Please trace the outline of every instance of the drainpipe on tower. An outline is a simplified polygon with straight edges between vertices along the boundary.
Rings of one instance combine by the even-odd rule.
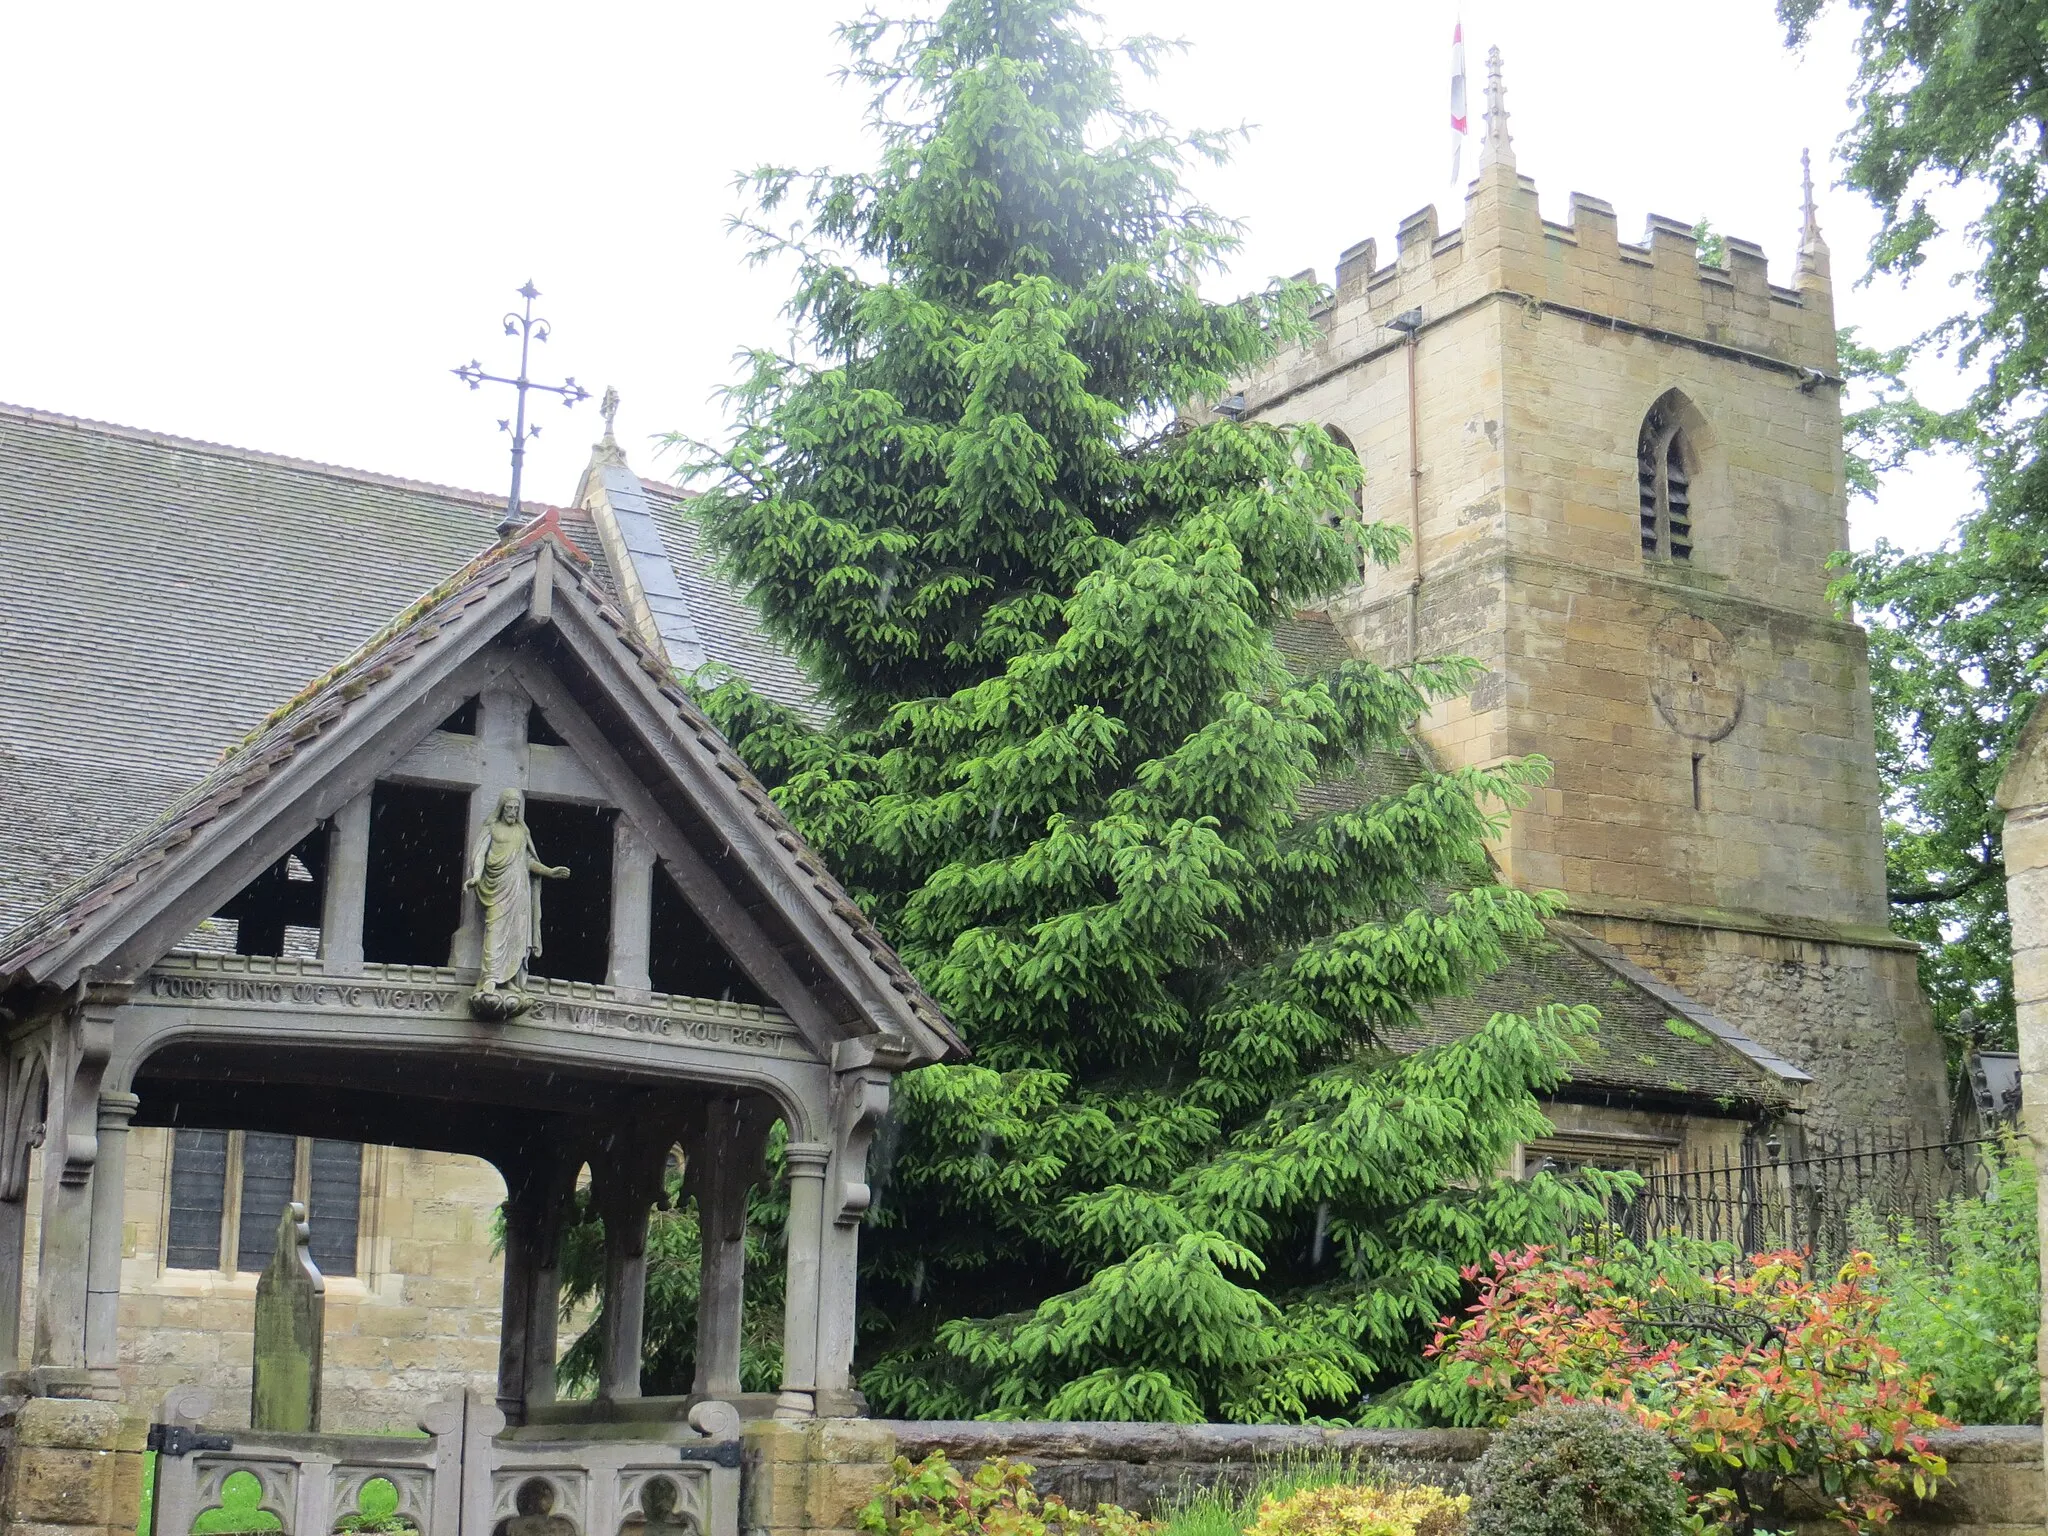
[[[1387,323],[1387,328],[1405,336],[1409,481],[1410,485],[1410,524],[1413,573],[1408,590],[1408,630],[1407,661],[1411,666],[1417,661],[1419,653],[1419,617],[1423,570],[1421,511],[1421,474],[1418,443],[1417,342],[1423,319],[1422,308],[1416,307],[1397,315]]]

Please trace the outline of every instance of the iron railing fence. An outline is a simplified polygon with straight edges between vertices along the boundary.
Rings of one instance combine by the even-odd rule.
[[[1596,1246],[1604,1234],[1619,1234],[1637,1243],[1653,1237],[1676,1236],[1736,1245],[1744,1255],[1787,1248],[1811,1254],[1817,1263],[1837,1264],[1855,1250],[1859,1223],[1874,1219],[1888,1228],[1907,1223],[1940,1259],[1941,1204],[1959,1196],[1983,1196],[1992,1190],[1998,1137],[1932,1141],[1855,1132],[1836,1134],[1808,1131],[1795,1157],[1777,1139],[1678,1163],[1668,1170],[1644,1175],[1639,1189],[1611,1200],[1607,1226],[1582,1235]]]

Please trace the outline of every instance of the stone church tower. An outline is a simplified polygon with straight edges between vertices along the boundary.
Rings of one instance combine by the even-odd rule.
[[[1490,57],[1486,138],[1461,229],[1439,235],[1434,207],[1408,217],[1386,266],[1369,240],[1343,253],[1319,338],[1243,384],[1242,412],[1251,419],[1321,422],[1358,450],[1365,467],[1364,515],[1410,532],[1404,558],[1332,600],[1329,613],[1356,652],[1387,662],[1463,653],[1487,668],[1470,695],[1432,711],[1422,734],[1447,765],[1543,753],[1556,770],[1494,849],[1503,876],[1519,886],[1562,890],[1568,919],[1813,1074],[1809,1120],[1832,1127],[1940,1132],[1946,1108],[1942,1053],[1916,983],[1914,946],[1890,934],[1865,636],[1826,599],[1828,555],[1847,546],[1838,367],[1828,254],[1809,201],[1793,289],[1770,283],[1760,247],[1729,237],[1724,267],[1702,265],[1686,224],[1653,216],[1644,247],[1621,244],[1609,204],[1574,193],[1569,225],[1541,218],[1534,184],[1515,170],[1496,53]]]

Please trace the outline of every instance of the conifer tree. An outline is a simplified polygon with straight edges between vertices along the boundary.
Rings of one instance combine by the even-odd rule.
[[[1283,283],[1240,303],[1211,303],[1197,286],[1234,248],[1234,228],[1183,191],[1185,164],[1226,147],[1127,108],[1117,70],[1152,67],[1158,45],[1093,46],[1067,0],[954,0],[933,20],[845,28],[884,146],[867,174],[758,172],[760,254],[794,258],[797,355],[756,354],[697,510],[727,569],[818,683],[827,721],[777,708],[733,678],[706,694],[719,723],[961,1028],[975,1059],[904,1078],[864,1246],[862,1384],[877,1409],[900,1415],[1252,1420],[1355,1415],[1365,1394],[1416,1371],[1430,1328],[1489,1249],[1552,1236],[1582,1187],[1496,1177],[1514,1144],[1545,1129],[1536,1094],[1556,1085],[1593,1020],[1584,1008],[1496,1018],[1474,1036],[1401,1055],[1387,1036],[1540,934],[1541,901],[1484,880],[1481,841],[1546,769],[1537,761],[1433,774],[1375,796],[1360,766],[1400,749],[1421,711],[1470,682],[1469,663],[1290,669],[1275,628],[1399,548],[1395,533],[1357,520],[1358,461],[1317,427],[1238,422],[1194,406],[1310,330],[1311,286]],[[1350,782],[1336,809],[1304,815],[1304,790]]]

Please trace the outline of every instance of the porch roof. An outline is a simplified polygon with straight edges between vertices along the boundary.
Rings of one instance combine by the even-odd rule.
[[[0,942],[0,991],[25,984],[65,986],[112,955],[161,888],[174,884],[173,874],[224,856],[250,835],[241,808],[276,780],[302,772],[296,762],[360,708],[374,710],[380,693],[458,635],[473,647],[486,643],[504,627],[496,615],[511,583],[532,593],[523,623],[529,638],[577,614],[658,701],[675,750],[708,766],[695,793],[722,797],[747,832],[722,874],[749,890],[750,906],[778,908],[785,951],[804,948],[854,996],[882,997],[895,1019],[873,1021],[901,1032],[916,1060],[964,1054],[964,1048],[937,1006],[792,827],[683,687],[607,597],[588,556],[566,537],[552,510],[466,564],[401,613],[351,655],[306,686],[231,748],[217,767]],[[866,969],[881,986],[869,987],[850,970]]]

